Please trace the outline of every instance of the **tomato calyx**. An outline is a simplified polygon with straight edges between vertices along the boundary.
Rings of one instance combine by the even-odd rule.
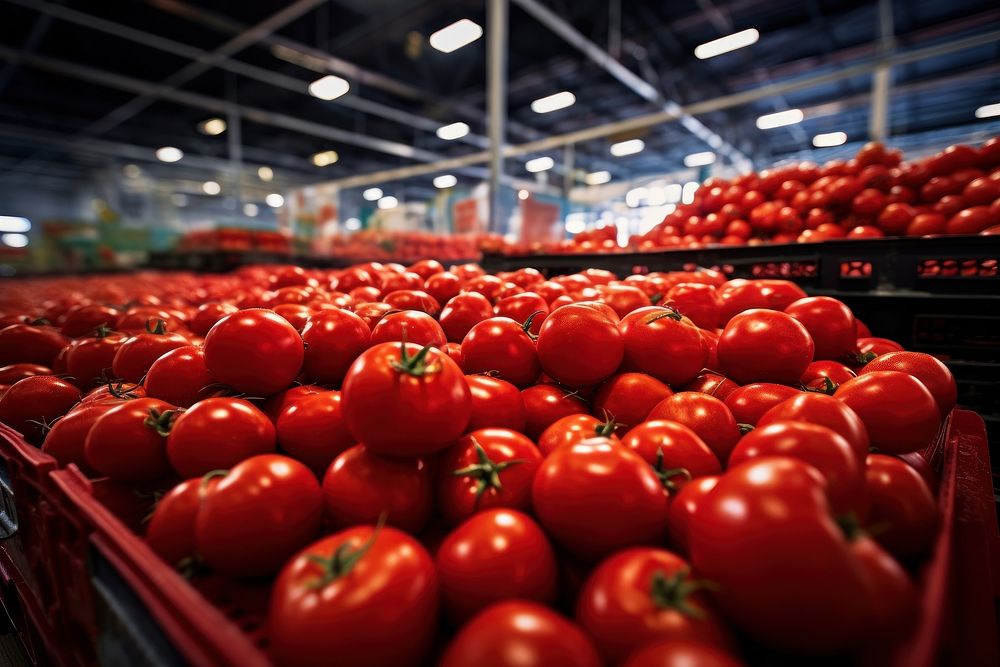
[[[654,472],[657,476],[665,489],[670,492],[677,491],[679,487],[677,483],[673,481],[674,477],[682,476],[688,482],[692,481],[692,476],[686,468],[679,468],[663,469],[663,463],[664,455],[661,447],[657,451],[656,463],[652,466]]]
[[[665,318],[669,318],[677,321],[681,321],[683,316],[681,314],[677,309],[671,306],[662,306],[665,312],[658,313],[647,320],[645,324],[652,324],[652,323]]]
[[[129,400],[139,398],[138,394],[134,393],[141,385],[139,384],[126,383],[120,380],[116,382],[113,380],[108,380],[105,384],[110,395],[121,400]],[[126,388],[127,384],[131,385]]]
[[[738,423],[737,426],[741,435],[745,435],[750,432],[754,430],[755,426],[751,424],[745,423]]]
[[[374,530],[369,538],[359,546],[355,548],[347,543],[342,544],[328,557],[311,554],[306,555],[306,559],[320,567],[322,571],[322,577],[306,585],[309,589],[320,590],[340,578],[349,574],[360,560],[373,546],[386,520],[387,514],[383,512],[380,516]]]
[[[145,326],[146,332],[152,334],[162,335],[166,333],[166,322],[160,318],[151,318],[146,320]],[[154,323],[152,327],[150,325],[151,321]]]
[[[525,333],[532,341],[536,341],[538,339],[538,335],[531,332],[530,329],[536,316],[545,312],[541,310],[536,310],[529,315],[521,326],[522,329]]]
[[[161,437],[167,437],[169,434],[174,421],[182,410],[166,410],[161,412],[155,408],[150,408],[148,415],[144,420],[144,425],[155,430]]]
[[[605,410],[605,421],[598,424],[594,427],[595,434],[599,437],[611,437],[615,432],[618,426],[626,426],[616,421],[613,416]]]
[[[684,567],[668,577],[663,570],[656,570],[652,576],[650,595],[656,607],[661,610],[673,609],[688,617],[700,620],[706,618],[706,612],[690,600],[690,596],[697,591],[705,589],[711,589],[715,587],[713,583],[705,580],[688,579],[690,568]]]
[[[652,305],[656,305],[660,303],[666,295],[658,292],[650,297],[650,301]]]
[[[93,333],[95,338],[102,339],[108,337],[114,331],[106,325],[108,323],[103,323],[93,329]]]
[[[834,382],[828,377],[823,377],[822,385],[818,387],[811,387],[803,385],[801,390],[808,392],[825,394],[826,395],[833,396],[834,393],[839,386],[838,384]]]
[[[870,351],[863,353],[857,353],[848,355],[846,359],[848,363],[863,366],[877,358],[878,355],[874,352]]]
[[[436,372],[436,367],[432,367],[432,364],[428,363],[426,358],[432,346],[428,345],[424,346],[421,350],[411,357],[407,352],[405,340],[400,346],[400,361],[391,360],[390,364],[393,369],[401,373],[405,373],[416,377],[420,377],[426,374]]]
[[[477,504],[487,490],[502,490],[502,483],[500,477],[501,472],[509,467],[525,462],[521,459],[498,462],[491,460],[485,449],[476,441],[473,445],[477,456],[478,462],[459,469],[453,470],[451,474],[457,477],[468,477],[476,479],[476,487],[475,492]]]
[[[224,477],[231,472],[227,469],[216,469],[206,473],[202,476],[199,489],[201,494],[207,490],[207,487],[211,480],[217,477]]]
[[[44,326],[52,324],[47,318],[41,317],[43,318],[37,318],[26,323],[32,326]]]

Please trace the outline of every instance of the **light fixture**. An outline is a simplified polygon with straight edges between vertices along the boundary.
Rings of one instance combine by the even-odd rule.
[[[518,193],[518,199],[521,200],[525,200],[529,198],[530,194],[528,190],[521,189]]]
[[[758,30],[752,28],[735,33],[730,34],[697,46],[694,51],[695,56],[699,59],[705,59],[710,58],[735,50],[749,46],[757,42],[759,38],[759,34]]]
[[[325,76],[310,83],[308,89],[309,94],[320,99],[328,101],[335,99],[347,93],[350,88],[348,81],[340,77],[331,74]]]
[[[261,180],[265,182],[269,182],[273,180],[274,174],[272,168],[266,166],[262,166],[257,169],[258,176]]]
[[[454,140],[466,136],[470,130],[469,126],[463,122],[457,122],[440,127],[435,131],[438,137],[444,140]]]
[[[818,148],[839,146],[843,144],[847,141],[847,133],[840,131],[815,135],[812,140],[813,146]]]
[[[664,193],[667,203],[674,204],[681,201],[683,193],[682,185],[674,183],[676,184],[669,184],[664,187]]]
[[[221,191],[221,187],[219,183],[214,181],[208,181],[203,183],[202,188],[205,194],[212,195],[218,195]]]
[[[361,222],[357,217],[352,217],[345,220],[344,225],[346,229],[353,231],[359,230],[361,227]]]
[[[763,130],[776,128],[794,124],[801,122],[805,116],[800,109],[790,109],[761,116],[756,120],[756,126]]]
[[[995,103],[993,104],[985,105],[976,109],[975,114],[975,118],[988,118],[1000,115],[1000,103]]]
[[[227,128],[227,122],[221,118],[210,118],[198,124],[197,128],[199,132],[211,136],[219,135],[225,132]]]
[[[188,205],[189,199],[187,195],[182,193],[176,193],[171,196],[171,201],[174,205],[178,207],[183,207]]]
[[[184,154],[180,149],[170,146],[166,146],[157,149],[155,153],[157,159],[163,162],[170,163],[176,162],[182,159]]]
[[[8,216],[0,216],[0,232],[6,232],[21,233],[29,231],[32,226],[30,220],[24,217]]]
[[[715,162],[716,157],[715,153],[708,151],[686,155],[684,159],[684,165],[687,167],[697,167],[709,165]]]
[[[393,196],[386,196],[379,199],[377,203],[377,207],[383,210],[387,210],[395,208],[398,204],[397,198]]]
[[[141,169],[137,165],[133,164],[126,164],[122,170],[125,176],[130,179],[134,179],[139,178],[142,174]]]
[[[554,168],[554,162],[552,158],[547,156],[540,157],[530,160],[525,163],[526,170],[532,173],[542,172]]]
[[[620,157],[635,154],[640,152],[644,149],[645,143],[640,139],[632,139],[612,144],[610,147],[610,152],[613,156]]]
[[[285,200],[281,194],[277,193],[270,193],[265,198],[265,203],[269,206],[273,208],[279,208],[284,205]]]
[[[14,248],[21,248],[26,247],[29,243],[29,238],[25,234],[19,233],[5,233],[0,236],[0,240],[6,246]]]
[[[363,191],[362,196],[365,200],[370,201],[376,201],[383,197],[383,192],[380,188],[374,187],[375,188],[370,188]]]
[[[259,212],[259,208],[256,204],[252,203],[246,203],[243,207],[243,212],[245,216],[250,217],[256,217]]]
[[[535,100],[530,105],[532,110],[537,113],[542,114],[547,113],[572,106],[576,102],[576,97],[572,92],[566,91],[563,91]]]
[[[483,28],[473,21],[463,18],[431,34],[428,41],[432,47],[445,53],[450,53],[477,40],[483,36]]]
[[[645,201],[649,194],[647,187],[639,187],[629,190],[626,194],[625,198],[626,204],[630,207],[635,208]]]
[[[609,171],[599,171],[586,174],[583,181],[588,185],[598,185],[608,183],[611,179],[611,175]]]
[[[435,187],[440,189],[451,188],[457,184],[457,179],[454,175],[446,174],[434,178],[433,183]]]
[[[571,213],[566,216],[564,227],[567,232],[573,234],[577,234],[583,232],[586,228],[586,213]]]
[[[683,185],[681,200],[683,204],[691,204],[694,200],[694,196],[699,187],[699,183],[695,182],[688,182]]]
[[[337,152],[333,150],[327,150],[312,155],[311,158],[313,164],[319,167],[324,167],[335,163],[339,160],[339,156]]]

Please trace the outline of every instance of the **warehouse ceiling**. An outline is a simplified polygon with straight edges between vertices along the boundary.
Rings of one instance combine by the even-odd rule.
[[[478,152],[486,145],[486,38],[447,54],[430,47],[427,36],[463,17],[486,26],[484,1],[368,0],[300,0],[286,4],[227,0],[103,0],[0,0],[0,182],[58,183],[99,167],[135,163],[158,177],[205,179],[241,160],[251,180],[259,165],[273,168],[277,185],[313,183]],[[658,111],[668,102],[686,105],[840,70],[885,54],[908,52],[1000,30],[1000,8],[994,2],[970,0],[897,0],[890,2],[892,43],[880,41],[879,3],[844,0],[706,0],[665,2],[648,0],[528,0],[544,6],[655,89],[658,99],[648,101],[514,2],[510,4],[508,142],[515,144]],[[843,130],[852,142],[867,140],[873,78],[870,69],[856,75],[698,114],[698,121],[760,166],[808,149],[815,134]],[[888,127],[892,138],[987,123],[973,116],[979,106],[1000,102],[1000,43],[995,41],[892,67]],[[685,155],[710,149],[679,123],[666,123],[646,130],[575,144],[574,166],[581,171],[609,170],[617,180],[681,168]],[[692,54],[697,45],[745,28],[757,28],[761,37],[755,45],[703,61]],[[308,95],[309,83],[331,72],[348,80],[351,92],[330,102]],[[757,116],[790,108],[803,109],[804,122],[770,130],[757,129]],[[543,115],[531,110],[531,101],[564,90],[577,96],[573,106]],[[610,142],[641,137],[647,148],[638,154],[615,158],[608,152]],[[440,140],[434,129],[461,120],[472,130],[460,140]],[[229,118],[229,130],[215,137],[199,133],[196,125],[211,117]],[[164,145],[183,149],[186,159],[172,165],[157,162],[153,151]],[[527,179],[526,156],[507,160],[508,174]],[[317,168],[310,156],[331,149],[340,156],[336,163]],[[482,177],[480,166],[455,172],[470,179]],[[430,176],[411,183],[426,190]]]

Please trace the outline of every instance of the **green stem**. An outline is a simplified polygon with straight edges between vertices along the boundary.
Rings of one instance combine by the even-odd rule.
[[[689,579],[690,571],[689,567],[684,567],[669,576],[662,570],[655,571],[652,576],[651,591],[651,596],[656,607],[660,609],[674,609],[686,616],[699,620],[703,619],[707,616],[705,610],[690,600],[690,596],[699,590],[716,588],[715,584],[709,581]]]
[[[387,515],[383,512],[380,516],[371,536],[356,549],[347,543],[341,544],[330,557],[325,558],[314,554],[308,554],[306,558],[320,567],[322,571],[322,576],[308,586],[314,590],[323,588],[339,578],[345,576],[350,573],[364,555],[369,551],[376,541],[381,530],[385,523]]]
[[[478,462],[459,469],[453,470],[451,475],[461,477],[469,477],[476,480],[475,503],[477,507],[481,497],[489,490],[502,490],[501,472],[510,467],[525,462],[519,459],[499,462],[492,461],[483,447],[473,439],[473,444]]]

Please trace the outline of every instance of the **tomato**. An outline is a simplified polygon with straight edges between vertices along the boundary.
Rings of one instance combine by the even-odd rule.
[[[361,318],[370,329],[374,327],[385,315],[392,311],[392,307],[386,304],[377,301],[376,303],[365,303],[355,308],[354,312]]]
[[[363,304],[369,304],[378,300],[381,295],[381,290],[375,287],[367,286],[353,288],[348,294],[353,301],[356,307]]]
[[[828,297],[818,296],[799,300],[791,304],[785,309],[785,313],[799,321],[806,329],[814,343],[814,358],[820,360],[836,359],[854,352],[857,339],[857,325],[853,314],[849,308],[839,300]]]
[[[218,390],[215,379],[211,376],[205,363],[202,349],[191,345],[185,345],[171,350],[154,361],[145,374],[143,384],[147,396],[160,399],[177,407],[189,407],[200,400],[208,397]]]
[[[357,315],[349,311],[338,309],[320,311],[311,316],[302,331],[302,337],[305,347],[302,369],[307,377],[314,382],[339,386],[351,364],[369,346],[371,331],[366,323]]]
[[[946,219],[949,219],[966,207],[966,203],[964,197],[957,195],[947,195],[942,198],[931,207],[933,212],[942,216]]]
[[[497,602],[513,598],[551,604],[555,600],[557,577],[555,553],[544,532],[532,518],[518,511],[507,509],[493,509],[473,515],[452,531],[442,543],[434,558],[440,580],[444,606],[450,618],[459,623]]]
[[[397,290],[387,293],[382,297],[382,301],[399,310],[416,310],[435,316],[440,312],[441,307],[435,298],[421,290],[407,290]]]
[[[694,431],[680,423],[667,420],[650,420],[633,427],[622,439],[622,445],[636,453],[651,466],[665,488],[672,493],[681,488],[688,481],[703,476],[721,473],[720,461]]]
[[[620,285],[608,285],[602,293],[604,301],[614,309],[619,318],[623,318],[634,310],[652,305],[649,296],[637,287],[622,284]]]
[[[868,454],[870,442],[865,426],[858,415],[842,401],[827,395],[813,392],[800,392],[770,408],[757,420],[757,427],[761,428],[777,422],[790,421],[799,421],[825,427],[841,435],[849,444],[859,464],[863,464]]]
[[[739,387],[736,383],[720,374],[706,369],[701,373],[691,382],[680,388],[684,391],[695,392],[708,394],[721,400],[725,400],[725,398]]]
[[[296,384],[288,389],[273,395],[261,404],[261,409],[275,425],[281,413],[289,406],[308,396],[326,391],[326,389],[317,385],[302,385]]]
[[[865,474],[868,503],[868,511],[864,525],[870,528],[872,536],[888,552],[901,559],[918,557],[927,553],[932,545],[939,525],[939,511],[932,492],[920,474],[904,461],[893,457],[872,453],[867,458]]]
[[[167,455],[172,466],[182,477],[196,477],[214,470],[229,468],[252,456],[274,452],[276,445],[275,429],[270,420],[252,404],[242,399],[223,397],[214,397],[200,401],[178,416],[171,426],[167,442]]]
[[[743,667],[743,663],[725,651],[713,645],[687,640],[669,640],[648,644],[636,651],[623,663],[622,667]]]
[[[709,354],[705,342],[697,328],[683,319],[679,311],[668,307],[652,306],[634,311],[623,319],[620,326],[624,344],[624,354],[623,367],[646,373],[671,386],[679,386],[692,381],[704,367]]]
[[[942,418],[946,417],[957,402],[957,388],[955,379],[948,367],[938,359],[926,353],[900,351],[902,352],[890,352],[879,356],[864,366],[858,374],[862,375],[875,371],[897,371],[910,374],[918,380],[931,392],[939,409]]]
[[[650,420],[669,420],[683,425],[690,429],[704,442],[719,462],[727,462],[730,452],[740,438],[740,430],[732,413],[721,400],[710,395],[698,392],[684,391],[667,398],[655,406],[646,417]]]
[[[272,311],[261,309],[248,309],[226,316],[213,326],[205,338],[204,351],[206,364],[212,375],[222,383],[250,396],[268,396],[285,388],[293,382],[302,367],[304,352],[302,337],[288,322]]]
[[[421,346],[431,345],[437,348],[443,347],[447,341],[445,334],[438,322],[428,314],[417,310],[407,310],[387,313],[374,325],[371,332],[370,345],[374,346],[382,343],[399,342],[403,341]]]
[[[695,640],[722,647],[733,643],[724,621],[704,590],[705,586],[692,577],[689,563],[669,551],[655,548],[632,548],[617,553],[600,564],[589,576],[577,601],[575,619],[593,640],[607,664],[619,664],[635,650],[657,640],[676,639]]]
[[[814,343],[805,326],[793,317],[784,313],[763,309],[752,309],[735,316],[726,324],[718,343],[718,355],[722,371],[738,383],[767,382],[790,384],[797,382],[813,359]]]
[[[461,290],[461,279],[456,275],[449,271],[442,271],[425,278],[424,290],[440,304],[445,304],[451,299],[459,294]]]
[[[178,312],[155,306],[140,306],[127,309],[117,320],[116,328],[121,331],[130,333],[145,331],[146,323],[151,320],[162,319],[166,324],[167,331],[186,331],[185,322],[178,316]]]
[[[981,205],[988,206],[994,201],[1000,198],[1000,182],[984,177],[980,177],[969,182],[965,187],[962,194],[965,200],[969,205],[974,206]]]
[[[65,467],[72,463],[89,477],[97,477],[101,475],[87,463],[84,453],[85,439],[96,420],[110,410],[115,408],[117,404],[97,402],[78,406],[59,419],[46,434],[42,446],[42,451],[54,458],[60,467]]]
[[[118,405],[123,401],[146,397],[144,388],[140,385],[117,382],[108,382],[85,393],[81,399],[79,405],[107,404]]]
[[[592,400],[592,411],[595,415],[613,419],[617,425],[615,431],[616,435],[622,435],[631,427],[639,424],[646,419],[651,409],[673,393],[669,387],[651,376],[643,373],[620,373],[609,378],[598,388]]]
[[[0,384],[12,385],[22,379],[29,377],[43,375],[53,375],[53,371],[48,367],[37,364],[23,363],[11,364],[0,367]]]
[[[211,328],[215,324],[224,317],[238,311],[237,307],[227,303],[214,302],[211,302],[200,305],[197,309],[189,322],[189,326],[192,332],[199,336],[205,336]]]
[[[12,324],[0,330],[0,364],[5,365],[16,363],[33,363],[43,365],[51,368],[57,355],[70,343],[70,339],[51,327],[26,324]]]
[[[454,342],[461,342],[472,328],[476,324],[494,316],[493,306],[486,297],[476,292],[467,292],[454,297],[447,302],[441,312],[439,319],[440,325],[446,334],[448,340]]]
[[[534,341],[528,327],[508,317],[494,317],[478,323],[469,331],[462,342],[462,350],[466,369],[472,373],[495,372],[501,378],[521,388],[527,387],[535,382],[541,373],[541,369]]]
[[[190,568],[197,552],[195,530],[198,512],[204,497],[219,481],[219,477],[189,479],[175,486],[158,501],[146,527],[145,540],[152,550],[171,565],[183,569]]]
[[[531,325],[525,329],[536,336],[549,312],[549,305],[541,296],[533,292],[524,292],[501,299],[497,304],[495,308],[496,315],[509,318],[519,323],[526,323],[531,317]]]
[[[921,236],[941,234],[945,232],[947,222],[947,218],[937,213],[920,213],[914,217],[905,230],[906,236]]]
[[[526,420],[524,432],[528,437],[537,440],[547,428],[561,418],[571,415],[584,414],[588,412],[586,404],[578,398],[575,392],[571,392],[551,384],[540,384],[526,388],[520,392],[524,403]]]
[[[974,206],[960,211],[952,216],[945,227],[948,234],[975,234],[987,228],[996,223],[987,206]]]
[[[112,363],[118,347],[126,337],[122,334],[101,329],[92,337],[75,339],[68,347],[66,353],[66,371],[76,386],[82,390],[90,389],[95,383],[112,379]]]
[[[433,562],[425,549],[411,536],[390,527],[356,526],[325,537],[305,548],[283,567],[273,588],[267,622],[270,639],[268,651],[274,663],[291,667],[328,665],[332,655],[345,664],[378,667],[415,666],[424,664],[436,631],[439,599],[438,584]]]
[[[545,667],[557,665],[561,667],[600,667],[602,662],[590,639],[575,625],[547,607],[529,601],[506,601],[490,606],[465,625],[446,647],[439,667]]]
[[[526,421],[524,402],[517,387],[507,381],[486,375],[466,375],[466,381],[469,387],[472,401],[471,413],[467,431],[472,431],[488,427],[506,428],[515,431],[523,431]]]
[[[693,480],[689,483],[684,485],[677,493],[672,495],[670,505],[668,526],[671,545],[680,553],[685,555],[689,553],[689,544],[688,539],[690,522],[695,514],[700,503],[715,487],[720,479],[720,475],[706,475]]]
[[[275,424],[277,441],[283,451],[305,464],[318,475],[322,476],[335,458],[356,443],[345,422],[342,409],[341,393],[337,391],[324,391],[306,396],[287,405],[280,413]]]
[[[681,283],[670,288],[663,298],[663,305],[672,307],[691,320],[696,326],[706,329],[714,329],[719,325],[722,302],[713,286],[699,283]]]
[[[948,195],[956,195],[962,191],[964,187],[949,177],[941,176],[934,176],[922,186],[920,191],[922,199],[927,202],[934,202],[939,200]]]
[[[164,320],[158,320],[153,327],[147,326],[147,331],[133,336],[123,341],[118,347],[112,362],[112,371],[115,377],[131,383],[140,383],[153,363],[166,353],[179,347],[190,345],[190,341],[182,334],[166,332]]]
[[[890,352],[899,351],[903,351],[903,347],[894,341],[888,339],[876,337],[864,337],[857,340],[857,351],[859,355],[863,355],[873,354],[877,357]]]
[[[324,514],[329,524],[336,529],[376,522],[384,512],[387,523],[415,535],[423,530],[430,519],[433,499],[431,477],[427,467],[420,459],[389,459],[372,454],[361,444],[338,454],[326,472],[322,483]]]
[[[799,394],[799,390],[788,386],[768,383],[752,383],[737,389],[726,398],[725,404],[739,424],[757,425],[763,414],[773,407],[790,398]]]
[[[594,437],[605,437],[614,442],[619,442],[616,433],[618,424],[613,418],[609,417],[603,420],[588,414],[573,414],[561,418],[549,425],[537,439],[539,449],[543,456],[548,456],[556,449],[565,445],[572,445]]]
[[[171,469],[166,450],[166,437],[177,414],[174,406],[155,398],[141,398],[124,402],[97,418],[85,439],[84,455],[88,465],[102,475],[117,480],[129,482],[151,481],[170,475]]]
[[[115,308],[94,304],[76,307],[68,311],[62,323],[61,330],[63,335],[76,338],[92,334],[96,329],[101,328],[115,329],[118,325],[119,313]]]
[[[846,238],[854,239],[855,238],[880,238],[885,236],[881,229],[873,226],[863,225],[859,225],[850,229],[846,235]]]
[[[921,449],[932,442],[939,428],[941,420],[939,408],[931,392],[917,379],[910,374],[894,371],[872,371],[850,380],[839,387],[833,395],[857,413],[866,427],[872,446],[886,453],[899,454]]]
[[[606,439],[596,439],[558,448],[543,460],[533,481],[532,494],[536,516],[553,539],[576,557],[586,561],[596,561],[620,549],[635,545],[661,543],[666,537],[668,504],[666,492],[652,467],[637,454]],[[608,502],[607,498],[616,498],[615,503]]]
[[[836,361],[815,361],[810,363],[798,383],[809,389],[821,391],[828,394],[839,385],[856,376],[855,372],[843,364]]]
[[[372,347],[357,358],[348,371],[342,389],[343,412],[352,434],[374,454],[401,456],[421,456],[443,449],[465,432],[471,413],[472,403],[470,390],[460,369],[447,355],[429,346],[423,348],[411,343],[381,343]]]
[[[555,309],[546,319],[539,332],[537,343],[538,358],[545,373],[562,384],[572,387],[583,387],[596,384],[614,373],[622,361],[625,347],[623,337],[615,321],[596,309],[583,304],[572,304]]]
[[[23,435],[26,441],[36,445],[40,444],[45,437],[50,424],[68,412],[81,398],[79,390],[72,384],[54,376],[30,376],[14,383],[0,398],[0,421]]]
[[[384,295],[399,290],[417,290],[422,288],[424,282],[420,275],[410,272],[394,272],[384,271],[381,276],[381,288]]]

